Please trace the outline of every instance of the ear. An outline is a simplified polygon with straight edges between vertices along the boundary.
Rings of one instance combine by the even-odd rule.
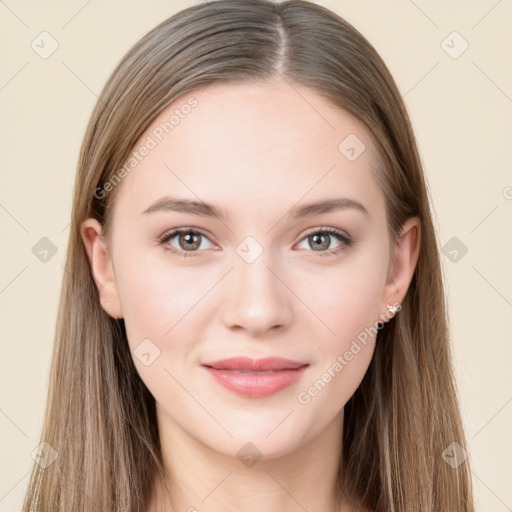
[[[393,254],[393,258],[389,266],[387,280],[384,289],[379,318],[386,322],[392,318],[394,313],[388,310],[387,304],[394,306],[400,309],[400,304],[405,296],[413,276],[418,259],[421,240],[421,224],[418,217],[411,217],[403,224],[402,229],[394,248]]]
[[[93,274],[94,279],[99,291],[101,305],[105,312],[114,318],[123,318],[122,309],[118,291],[113,270],[112,259],[102,235],[102,227],[98,221],[92,217],[84,221],[81,226],[81,234],[88,256]]]

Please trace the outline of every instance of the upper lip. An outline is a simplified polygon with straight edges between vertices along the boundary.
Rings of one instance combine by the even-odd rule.
[[[203,366],[210,367],[221,370],[237,370],[260,371],[296,369],[307,365],[309,363],[300,362],[288,359],[277,357],[271,357],[258,359],[254,359],[247,357],[235,357],[211,362],[203,363]]]

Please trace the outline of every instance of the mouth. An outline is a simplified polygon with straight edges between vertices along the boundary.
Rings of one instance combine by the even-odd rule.
[[[247,397],[260,398],[270,396],[290,386],[299,380],[309,364],[288,359],[274,357],[254,360],[246,357],[236,357],[218,361],[203,363],[202,365],[218,384],[237,394]]]
[[[247,357],[232,357],[234,358],[225,359],[213,362],[202,363],[205,366],[220,370],[236,370],[244,372],[272,372],[286,370],[293,370],[309,364],[288,359],[277,357],[271,357],[259,359],[254,359]]]

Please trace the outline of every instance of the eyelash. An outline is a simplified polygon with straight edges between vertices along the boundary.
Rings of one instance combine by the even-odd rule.
[[[314,252],[318,252],[320,256],[329,256],[339,254],[341,251],[349,249],[354,244],[354,240],[347,234],[334,228],[319,228],[308,233],[299,241],[301,241],[310,236],[316,234],[327,234],[336,237],[343,245],[335,250],[329,251],[312,251]],[[164,246],[171,239],[183,233],[189,233],[201,235],[203,237],[208,238],[203,232],[190,228],[180,228],[171,231],[165,234],[159,239],[159,243]],[[198,256],[202,251],[197,250],[193,251],[180,251],[168,245],[164,248],[179,257],[189,257]]]

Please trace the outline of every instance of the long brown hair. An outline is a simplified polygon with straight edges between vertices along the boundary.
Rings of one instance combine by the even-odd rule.
[[[190,7],[162,22],[133,46],[120,62],[103,89],[89,123],[80,152],[75,183],[67,258],[61,292],[47,402],[40,443],[46,443],[42,462],[34,465],[24,504],[23,511],[55,512],[146,511],[154,480],[167,477],[160,451],[154,398],[139,377],[130,354],[123,320],[109,317],[102,308],[80,232],[81,222],[94,216],[109,234],[115,192],[95,194],[123,165],[137,140],[161,111],[180,96],[210,83],[261,82],[280,77],[290,83],[305,85],[362,121],[375,140],[381,163],[374,175],[385,197],[389,233],[394,243],[405,220],[417,215],[421,222],[421,246],[417,266],[399,314],[380,329],[373,359],[359,388],[345,406],[342,456],[339,483],[352,502],[363,509],[398,512],[473,512],[473,504],[468,461],[454,467],[443,460],[443,451],[455,442],[461,451],[466,447],[453,378],[441,264],[425,178],[408,114],[392,76],[373,46],[349,23],[326,8],[301,0],[274,3],[268,0],[223,0]]]

